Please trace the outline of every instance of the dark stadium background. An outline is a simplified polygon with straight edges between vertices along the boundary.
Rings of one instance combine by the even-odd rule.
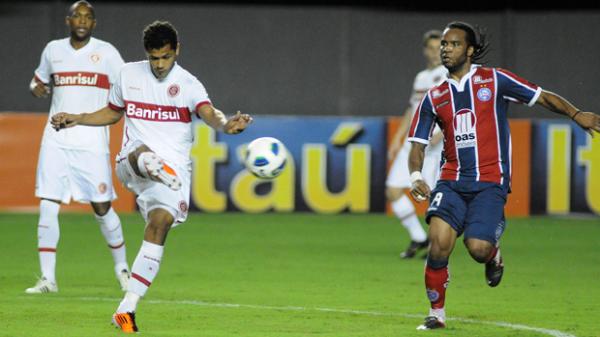
[[[600,70],[598,36],[600,32],[600,10],[597,5],[574,2],[541,4],[525,1],[411,2],[381,1],[309,1],[91,1],[97,10],[98,25],[94,36],[114,43],[126,61],[140,60],[145,56],[140,42],[142,27],[156,19],[171,20],[181,34],[182,51],[179,62],[205,83],[214,102],[226,111],[238,109],[252,114],[315,115],[397,115],[404,110],[414,76],[424,65],[419,51],[422,32],[432,28],[442,28],[451,20],[464,20],[487,27],[491,38],[490,65],[505,67],[545,88],[562,94],[584,109],[597,110],[596,77]],[[48,100],[34,100],[26,89],[42,50],[49,40],[66,36],[67,30],[62,19],[72,1],[21,1],[0,3],[0,27],[2,34],[0,111],[48,111]],[[556,117],[538,108],[512,107],[511,117]]]

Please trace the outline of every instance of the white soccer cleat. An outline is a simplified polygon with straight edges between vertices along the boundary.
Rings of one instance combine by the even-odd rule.
[[[177,177],[176,173],[172,168],[165,164],[163,160],[154,153],[150,152],[145,152],[140,155],[141,163],[143,165],[143,169],[151,179],[157,181],[161,182],[170,188],[176,191],[180,189],[182,185],[181,180]]]
[[[126,269],[122,269],[117,275],[117,279],[120,285],[122,291],[127,291],[127,286],[129,281],[130,275],[129,271]]]
[[[25,289],[25,293],[30,294],[52,293],[54,293],[58,292],[58,288],[56,284],[57,283],[51,282],[44,277],[40,278],[33,287]]]

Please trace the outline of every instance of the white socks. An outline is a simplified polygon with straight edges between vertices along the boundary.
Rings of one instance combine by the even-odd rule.
[[[437,317],[440,321],[445,322],[446,318],[445,311],[444,307],[440,309],[430,309],[429,312],[429,316],[433,316]]]
[[[392,209],[395,214],[401,221],[403,225],[407,230],[412,241],[418,242],[422,242],[426,241],[427,237],[426,233],[423,229],[421,223],[416,215],[414,206],[409,199],[407,195],[403,195],[401,198],[391,203]]]
[[[55,273],[56,259],[56,249],[59,239],[60,233],[59,228],[58,215],[60,207],[60,204],[46,200],[40,200],[40,213],[38,225],[38,247],[40,264],[42,276],[51,282],[56,283]]]
[[[164,246],[159,245],[144,241],[132,266],[131,277],[128,283],[127,293],[117,309],[117,313],[131,312],[135,312],[139,299],[144,296],[148,288],[151,284],[159,270],[161,259],[163,254]]]
[[[111,207],[107,213],[103,216],[95,215],[96,218],[100,226],[100,229],[111,251],[115,266],[115,272],[117,275],[124,269],[129,270],[126,258],[126,249],[121,226],[120,220],[118,216]]]

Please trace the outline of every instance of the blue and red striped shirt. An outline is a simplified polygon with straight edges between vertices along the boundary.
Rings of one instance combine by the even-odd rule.
[[[460,82],[450,79],[429,90],[422,100],[413,118],[409,134],[409,141],[428,144],[436,122],[444,132],[444,153],[440,179],[445,180],[471,182],[476,181],[497,183],[502,185],[510,184],[511,172],[511,140],[507,114],[509,101],[534,105],[541,93],[541,88],[504,69],[482,67],[478,65],[473,65],[470,72],[462,78]]]

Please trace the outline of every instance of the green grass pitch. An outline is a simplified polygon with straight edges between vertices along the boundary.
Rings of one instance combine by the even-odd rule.
[[[501,244],[506,267],[503,281],[498,288],[489,288],[484,281],[483,266],[470,259],[462,244],[458,244],[450,261],[451,278],[446,301],[448,328],[442,331],[415,331],[429,309],[423,285],[423,260],[400,261],[399,254],[409,239],[395,218],[382,215],[240,214],[195,214],[170,233],[159,274],[138,308],[138,324],[143,337],[252,336],[261,337],[316,336],[348,337],[355,336],[519,336],[600,337],[600,218],[579,219],[539,217],[510,220]],[[26,295],[23,290],[32,285],[39,270],[36,246],[37,215],[1,213],[0,218],[0,337],[121,336],[108,322],[122,295],[112,272],[112,260],[92,214],[61,214],[61,239],[58,249],[57,273],[59,294]],[[143,223],[139,214],[122,215],[130,264],[135,257],[142,239]]]

